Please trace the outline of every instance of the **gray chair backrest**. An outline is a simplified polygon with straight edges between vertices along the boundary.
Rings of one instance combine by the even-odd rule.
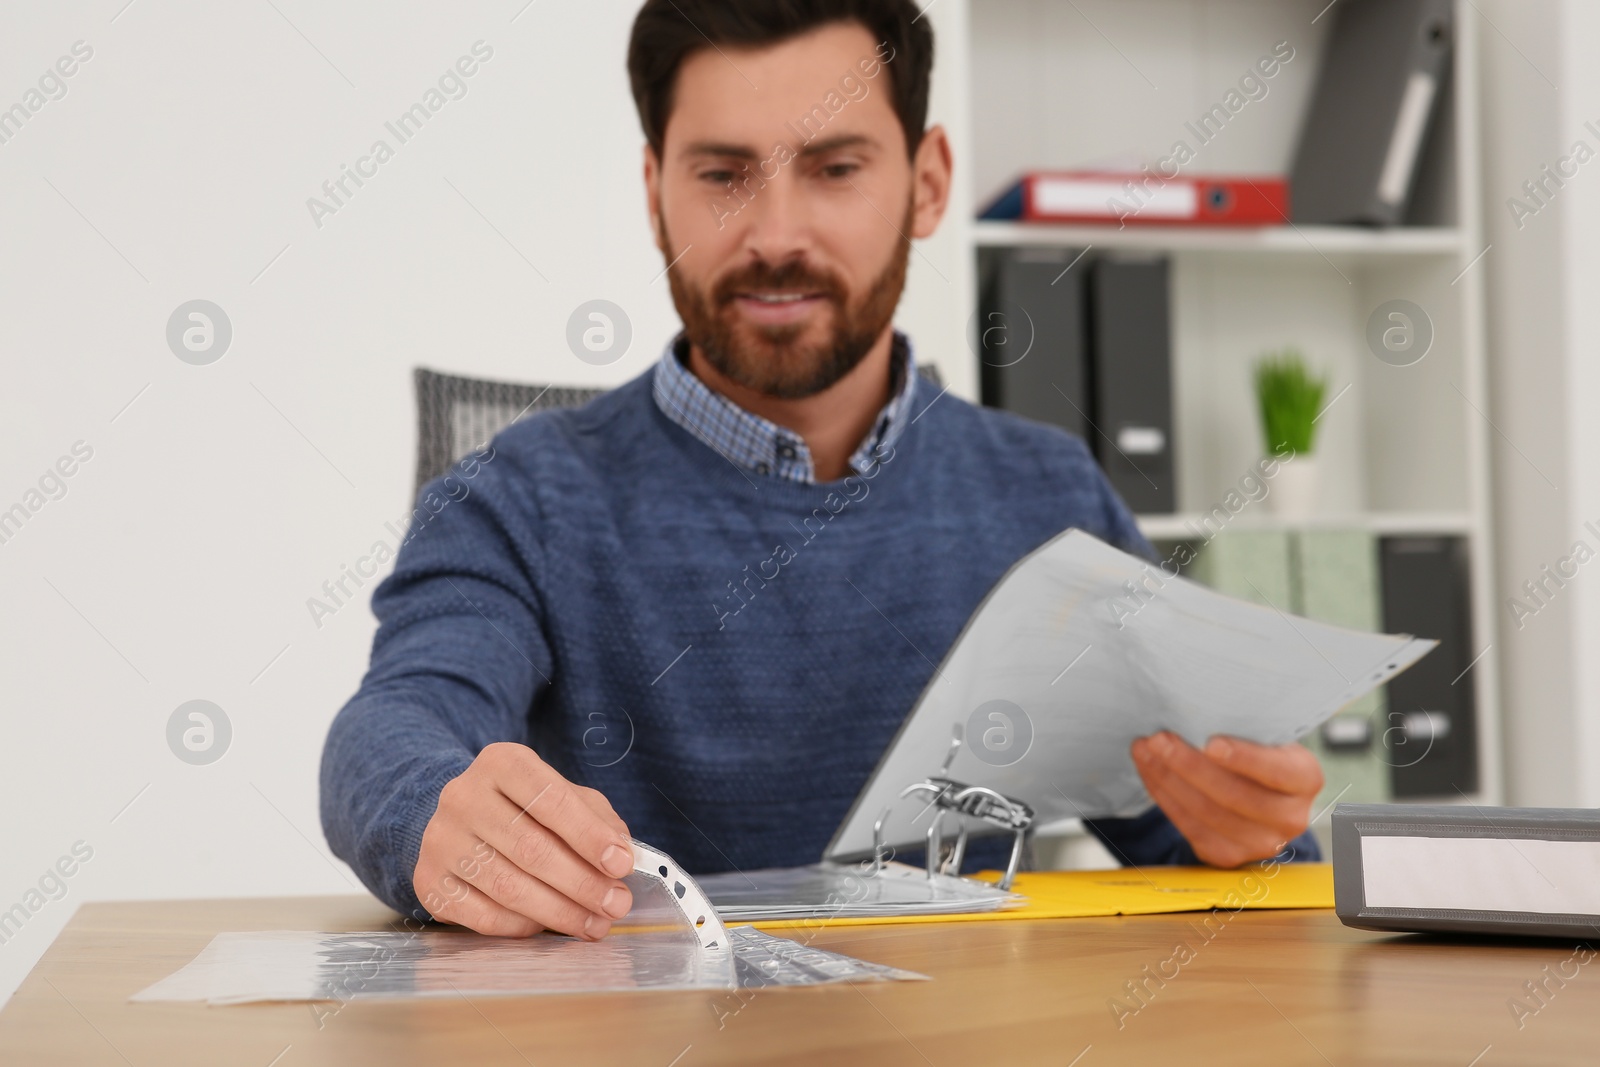
[[[583,405],[607,390],[596,387],[573,387],[503,382],[444,374],[421,368],[413,369],[419,421],[415,488],[413,498],[427,482],[445,473],[457,460],[487,444],[502,428],[537,411]],[[943,382],[934,364],[919,364],[922,377],[941,389]]]
[[[603,388],[569,387],[503,382],[443,374],[417,367],[414,371],[418,418],[418,435],[415,496],[427,482],[445,473],[457,460],[487,444],[502,428],[538,410],[580,406],[604,392]]]

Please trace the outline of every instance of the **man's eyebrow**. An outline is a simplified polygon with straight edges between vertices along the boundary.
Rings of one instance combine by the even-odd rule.
[[[875,148],[879,146],[877,140],[864,134],[843,134],[830,138],[808,142],[797,154],[802,157],[816,156],[844,148],[863,147]]]
[[[761,153],[747,145],[712,141],[697,141],[686,145],[684,155],[692,157],[710,157],[750,161],[761,158]],[[801,158],[812,157],[845,148],[859,147],[878,148],[879,142],[866,134],[847,134],[808,142],[796,153]]]
[[[689,144],[684,151],[687,156],[706,156],[752,160],[758,158],[759,153],[749,146],[723,142],[702,141]]]

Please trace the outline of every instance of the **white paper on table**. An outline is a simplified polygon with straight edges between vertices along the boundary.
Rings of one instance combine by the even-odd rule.
[[[1430,639],[1360,632],[1287,614],[1284,605],[1264,606],[1229,597],[1110,546],[1081,530],[1068,530],[1013,565],[980,605],[932,677],[824,854],[825,860],[848,861],[872,854],[874,822],[893,804],[883,832],[887,846],[920,847],[932,816],[920,799],[894,803],[903,788],[940,772],[958,729],[963,737],[946,774],[965,784],[987,786],[1032,806],[1037,826],[1066,819],[1138,814],[1151,803],[1128,753],[1133,739],[1166,729],[1198,746],[1217,733],[1273,745],[1299,739],[1344,706],[1402,672],[1438,644]],[[997,699],[1021,709],[1020,717],[1007,708],[979,710]]]

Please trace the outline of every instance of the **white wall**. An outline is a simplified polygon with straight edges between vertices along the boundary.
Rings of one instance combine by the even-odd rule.
[[[1520,187],[1583,141],[1600,152],[1600,137],[1584,127],[1591,120],[1600,128],[1600,76],[1591,53],[1600,36],[1600,10],[1583,0],[1497,0],[1482,5],[1484,211],[1490,252],[1486,257],[1495,480],[1501,661],[1504,672],[1505,742],[1509,803],[1600,806],[1600,664],[1590,651],[1600,639],[1600,565],[1589,565],[1519,627],[1506,602],[1581,539],[1600,551],[1600,538],[1582,528],[1589,519],[1600,523],[1600,443],[1594,414],[1600,401],[1594,342],[1599,327],[1600,255],[1592,238],[1600,229],[1600,160],[1586,164],[1533,217],[1514,218],[1509,198],[1532,204]]]
[[[396,4],[113,2],[9,6],[0,17],[0,108],[17,100],[80,39],[94,54],[0,151],[0,344],[7,386],[0,393],[0,510],[22,499],[44,471],[81,439],[94,454],[0,551],[0,681],[5,729],[0,751],[0,912],[18,902],[80,840],[94,853],[0,950],[0,997],[8,996],[79,904],[88,900],[346,892],[360,888],[324,846],[317,816],[317,765],[328,722],[362,675],[373,627],[365,598],[315,627],[305,602],[408,512],[415,443],[409,370],[415,365],[517,380],[614,385],[646,369],[677,324],[642,209],[640,137],[622,62],[635,2]],[[975,387],[962,336],[973,283],[955,228],[919,246],[900,320],[963,395]],[[319,229],[305,202],[384,131],[479,39],[494,51],[452,99]],[[633,320],[634,346],[620,362],[600,369],[578,362],[563,342],[569,312],[596,296],[618,302]],[[208,367],[181,363],[166,346],[166,322],[178,304],[201,297],[221,305],[234,326],[230,350]],[[180,702],[215,701],[233,723],[227,755],[210,766],[188,766],[167,749],[166,722]],[[934,109],[964,139],[966,100],[939,84]],[[950,1],[929,12],[938,34],[959,34],[965,6]],[[963,77],[959,59],[944,58],[938,77]]]
[[[1590,522],[1600,529],[1600,372],[1595,343],[1600,334],[1600,251],[1594,239],[1600,232],[1600,165],[1591,164],[1583,182],[1573,181],[1562,257],[1567,388],[1564,411],[1568,428],[1568,530],[1600,552],[1600,536],[1579,528]],[[1565,747],[1577,761],[1575,802],[1586,807],[1600,807],[1600,659],[1593,654],[1600,641],[1600,567],[1583,572],[1584,581],[1573,586],[1573,696],[1577,712],[1571,744]],[[1600,41],[1600,8],[1580,0],[1566,0],[1563,9],[1563,127],[1600,152],[1600,137],[1584,124],[1600,129],[1600,73],[1594,61],[1594,45]]]

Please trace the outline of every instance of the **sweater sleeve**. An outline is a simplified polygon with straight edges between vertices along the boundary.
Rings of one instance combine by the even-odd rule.
[[[320,773],[321,822],[331,848],[381,901],[418,921],[432,918],[414,894],[412,879],[424,828],[434,813],[442,786],[465,770],[482,748],[497,741],[525,741],[534,698],[548,683],[553,667],[537,587],[540,559],[532,497],[517,482],[527,476],[508,469],[513,462],[489,449],[477,454],[476,476],[467,475],[472,458],[423,489],[392,574],[375,589],[371,606],[379,622],[368,670],[358,690],[334,718],[323,752]]]

